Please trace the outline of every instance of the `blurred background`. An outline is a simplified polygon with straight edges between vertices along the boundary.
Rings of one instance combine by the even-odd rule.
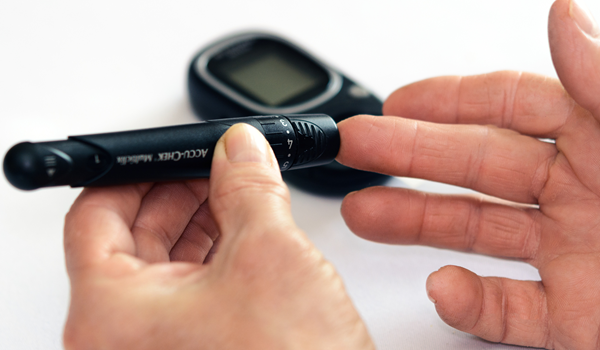
[[[529,71],[555,77],[547,42],[547,17],[552,0],[512,0],[496,1],[460,0],[280,1],[271,0],[229,1],[116,1],[88,2],[71,0],[37,1],[1,0],[0,5],[0,155],[17,142],[62,139],[66,136],[196,122],[187,100],[186,71],[192,55],[205,44],[235,31],[260,29],[284,35],[385,99],[398,86],[437,75],[469,75],[507,69]],[[447,264],[463,265],[479,274],[537,280],[537,270],[518,262],[421,247],[393,247],[366,242],[349,233],[339,213],[341,199],[323,198],[292,189],[292,204],[295,218],[311,239],[340,272],[379,349],[517,349],[509,346],[489,343],[450,328],[439,319],[424,290],[428,274]],[[68,306],[69,290],[62,248],[63,218],[80,189],[58,188],[25,192],[13,189],[2,176],[0,180],[0,349],[62,349],[61,334]],[[466,192],[460,188],[414,179],[395,179],[390,185],[436,192]],[[599,18],[599,1],[579,0]]]

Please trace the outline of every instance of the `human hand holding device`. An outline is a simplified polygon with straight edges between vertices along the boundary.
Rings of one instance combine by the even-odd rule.
[[[291,348],[314,349],[374,349],[365,327],[347,295],[340,277],[294,223],[291,215],[288,190],[282,180],[277,160],[263,136],[249,125],[232,126],[215,147],[210,179],[154,184],[149,183],[113,187],[85,188],[66,217],[65,244],[67,268],[71,282],[71,303],[64,336],[66,349],[284,349]],[[213,256],[217,243],[220,251]]]
[[[409,118],[360,116],[338,123],[342,142],[338,161],[347,166],[394,175],[422,178],[470,188],[486,194],[479,196],[450,196],[427,194],[404,189],[370,188],[348,195],[341,210],[349,227],[361,237],[387,243],[428,245],[522,260],[539,269],[541,281],[519,281],[495,277],[481,277],[463,268],[449,266],[431,274],[427,282],[427,290],[441,318],[451,326],[491,341],[554,349],[598,349],[600,342],[600,100],[600,29],[573,0],[556,0],[550,13],[549,34],[552,57],[560,80],[520,72],[502,72],[470,77],[440,77],[419,82],[397,90],[384,104],[384,114]],[[537,138],[556,139],[555,145]]]

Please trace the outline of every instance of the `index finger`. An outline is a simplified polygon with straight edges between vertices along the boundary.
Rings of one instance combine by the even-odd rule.
[[[341,140],[341,145],[337,160],[342,164],[358,169],[398,176],[415,177],[470,188],[494,196],[521,203],[537,203],[537,199],[549,175],[547,170],[557,153],[555,146],[512,131],[491,126],[438,124],[396,117],[377,117],[364,115],[346,119],[338,124]]]
[[[125,186],[98,188],[85,188],[72,206],[65,219],[64,242],[67,269],[70,275],[75,271],[88,268],[106,260],[114,254],[118,252],[135,255],[135,245],[130,230],[138,213],[142,199],[151,188],[153,184],[138,184]]]

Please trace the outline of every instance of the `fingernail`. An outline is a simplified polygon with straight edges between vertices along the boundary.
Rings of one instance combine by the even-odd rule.
[[[599,36],[600,31],[596,23],[591,14],[587,10],[582,7],[575,1],[571,0],[569,7],[569,15],[576,23],[583,32],[593,37]]]
[[[227,157],[230,162],[245,162],[270,163],[270,155],[268,146],[262,134],[252,126],[245,124],[236,124],[229,129],[225,135],[225,148]]]
[[[431,296],[428,291],[427,295],[429,300],[434,304],[436,304],[436,300],[433,298]]]
[[[434,304],[436,304],[437,301],[432,297],[430,292],[429,285],[428,283],[427,285],[427,295],[429,300]]]
[[[432,279],[432,275],[436,273],[434,271],[428,278],[426,282],[426,289],[427,295],[430,301],[434,304],[438,303],[437,302],[431,295]]]

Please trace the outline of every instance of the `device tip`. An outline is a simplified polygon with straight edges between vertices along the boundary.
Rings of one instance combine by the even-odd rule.
[[[24,190],[32,190],[40,187],[47,182],[47,177],[44,176],[45,167],[40,161],[35,144],[28,142],[22,142],[12,147],[5,156],[3,164],[4,173],[8,181],[17,188]]]

